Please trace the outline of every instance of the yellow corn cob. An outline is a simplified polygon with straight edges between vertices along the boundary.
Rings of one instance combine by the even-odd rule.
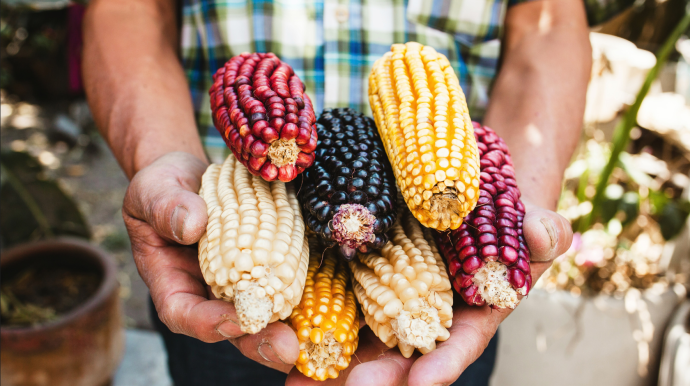
[[[451,286],[444,263],[431,237],[430,230],[422,227],[412,216],[408,210],[404,209],[397,222],[388,233],[390,241],[380,250],[365,254],[359,253],[358,258],[349,263],[354,276],[354,290],[367,323],[375,334],[389,347],[398,346],[404,357],[410,357],[416,347],[423,354],[436,348],[436,341],[445,341],[449,336],[448,329],[452,323],[452,310],[453,298]]]
[[[411,42],[404,44],[393,44],[390,52],[375,62],[369,77],[369,100],[379,132],[396,177],[397,183],[409,208],[422,225],[440,230],[455,229],[461,225],[463,218],[473,210],[479,196],[479,160],[477,146],[464,95],[454,72],[447,58],[430,47]]]
[[[305,228],[293,186],[279,181],[267,182],[259,176],[254,176],[231,154],[222,165],[211,164],[203,176],[200,194],[207,204],[208,218],[207,230],[199,242],[199,261],[204,278],[216,297],[234,302],[242,331],[251,334],[257,333],[271,322],[288,317],[301,298],[304,287],[309,256],[309,247],[304,234]]]
[[[307,376],[320,381],[330,378],[337,378],[340,371],[348,367],[351,357],[358,345],[359,320],[355,298],[350,282],[349,272],[345,262],[335,256],[329,251],[323,252],[311,245],[305,290],[300,303],[293,311],[289,320],[298,337],[300,345],[300,353],[296,365],[297,369]]]

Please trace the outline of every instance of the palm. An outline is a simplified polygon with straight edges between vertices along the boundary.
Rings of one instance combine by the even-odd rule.
[[[199,267],[196,244],[206,227],[207,216],[205,202],[196,193],[199,189],[200,179],[206,167],[202,161],[186,153],[169,153],[139,172],[132,181],[128,189],[123,208],[123,216],[131,239],[134,258],[141,276],[148,287],[160,319],[172,332],[184,334],[206,342],[216,342],[228,339],[246,356],[262,364],[285,372],[289,371],[299,352],[297,337],[286,324],[273,323],[256,335],[244,335],[240,330],[233,305],[224,301],[211,299]]]
[[[438,344],[437,349],[421,357],[417,352],[409,359],[404,358],[396,348],[390,350],[367,328],[362,329],[360,335],[360,344],[352,363],[336,380],[328,380],[324,385],[397,385],[406,383],[412,386],[450,383],[456,380],[463,371],[480,356],[497,330],[499,324],[509,315],[512,310],[493,310],[487,306],[483,307],[469,306],[457,295],[454,301],[454,314],[450,338],[446,341]],[[570,244],[571,234],[570,227],[567,221],[553,212],[526,203],[528,211],[524,225],[524,232],[532,254],[531,269],[535,282],[550,265],[550,261],[565,251]],[[287,385],[316,385],[318,381],[313,381],[293,369],[288,378]]]

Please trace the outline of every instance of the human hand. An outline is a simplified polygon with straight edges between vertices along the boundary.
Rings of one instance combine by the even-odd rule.
[[[257,334],[247,335],[241,332],[234,307],[231,303],[215,299],[204,281],[199,265],[196,244],[206,229],[207,219],[206,203],[197,194],[207,163],[188,153],[175,152],[164,155],[136,174],[132,180],[126,194],[123,207],[123,217],[131,240],[133,254],[139,273],[148,287],[160,319],[172,332],[184,334],[208,343],[229,340],[247,357],[269,367],[285,372],[289,371],[299,354],[298,340],[291,328],[282,323],[273,323]]]
[[[497,330],[498,326],[512,311],[511,309],[493,310],[487,306],[481,307],[469,306],[457,295],[454,309],[453,324],[450,330],[450,337],[447,341],[438,343],[435,350],[422,356],[417,352],[410,358],[404,358],[396,348],[390,349],[381,342],[368,328],[364,327],[360,330],[360,343],[349,367],[341,372],[338,378],[320,382],[308,378],[295,369],[290,372],[286,385],[292,386],[321,385],[325,386],[344,385],[375,385],[379,386],[407,384],[411,386],[446,385],[455,381],[467,367],[480,356]],[[553,260],[567,250],[572,240],[572,231],[569,223],[561,216],[553,212],[525,202],[527,209],[523,227],[524,234],[531,252],[531,271],[535,282],[550,265]]]
[[[455,381],[469,365],[473,363],[482,353],[495,333],[499,325],[513,310],[509,309],[492,310],[489,306],[478,307],[465,304],[458,295],[454,307],[453,322],[448,340],[437,345],[437,349],[419,358],[412,366],[409,373],[408,382],[409,386],[426,385],[447,385]],[[534,284],[551,264],[554,259],[567,251],[572,241],[572,228],[566,219],[554,212],[524,201],[527,210],[523,224],[523,232],[530,250],[531,258],[530,268]]]

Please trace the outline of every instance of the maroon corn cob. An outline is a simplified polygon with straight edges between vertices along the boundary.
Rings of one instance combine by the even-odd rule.
[[[304,91],[304,85],[294,73],[292,68],[272,53],[244,53],[232,58],[213,75],[214,82],[209,92],[214,124],[237,159],[255,175],[261,175],[266,181],[272,181],[277,178],[284,182],[290,181],[314,162],[314,153],[317,143],[316,119],[311,101]]]
[[[449,271],[454,288],[469,305],[480,305],[488,304],[494,308],[514,308],[519,302],[518,295],[527,295],[532,285],[529,262],[529,253],[522,230],[525,207],[521,201],[508,148],[504,141],[492,130],[474,122],[474,132],[477,142],[480,158],[480,193],[476,208],[465,218],[463,223],[459,228],[448,233],[437,233],[437,244],[448,262]]]

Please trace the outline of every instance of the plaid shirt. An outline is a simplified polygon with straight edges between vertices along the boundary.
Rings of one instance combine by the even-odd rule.
[[[368,75],[374,61],[390,49],[391,44],[413,41],[432,46],[447,57],[457,73],[467,98],[471,116],[481,120],[488,103],[490,86],[496,73],[504,19],[508,7],[527,0],[190,0],[184,0],[182,12],[182,61],[190,86],[199,129],[204,146],[212,160],[220,160],[227,148],[212,123],[208,95],[213,73],[231,57],[244,52],[273,52],[292,67],[305,84],[317,113],[325,107],[350,107],[370,114],[367,96]],[[624,3],[633,0],[585,0],[599,9],[592,12],[597,21],[605,17],[606,5]]]

